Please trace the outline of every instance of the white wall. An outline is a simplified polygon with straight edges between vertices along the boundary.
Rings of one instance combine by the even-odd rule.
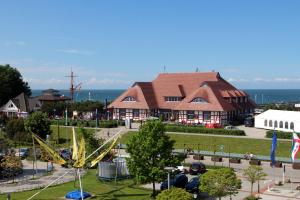
[[[300,120],[295,118],[295,121],[287,120],[278,119],[272,118],[268,118],[268,119],[257,116],[255,118],[255,128],[260,128],[270,130],[274,130],[274,123],[277,119],[278,125],[275,129],[281,131],[289,132],[293,132],[293,130],[289,128],[292,121],[294,124],[294,131],[296,132],[300,132],[300,122],[296,120]],[[283,128],[280,128],[280,121],[284,122],[283,123]],[[269,120],[272,120],[272,127],[269,126]],[[288,122],[288,127],[286,130],[285,126],[285,122]],[[267,120],[267,126],[265,126],[265,120]]]

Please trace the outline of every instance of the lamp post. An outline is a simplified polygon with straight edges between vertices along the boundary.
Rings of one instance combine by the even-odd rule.
[[[164,169],[167,171],[168,175],[168,191],[170,188],[170,172],[171,172],[177,168],[171,167],[165,167]]]

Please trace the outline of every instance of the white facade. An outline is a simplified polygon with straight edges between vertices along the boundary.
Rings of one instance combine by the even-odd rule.
[[[280,131],[291,132],[295,131],[296,132],[300,132],[300,112],[296,111],[273,110],[272,110],[268,110],[256,116],[255,117],[255,127],[258,128],[273,130],[275,129]]]

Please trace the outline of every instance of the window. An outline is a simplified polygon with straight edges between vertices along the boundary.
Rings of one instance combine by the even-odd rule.
[[[133,109],[133,116],[134,118],[138,118],[140,116],[139,109]]]
[[[275,129],[276,128],[278,127],[278,123],[277,120],[275,120],[274,125]]]
[[[203,117],[204,119],[202,120],[206,121],[211,120],[211,112],[207,111],[204,111],[203,113]]]
[[[193,111],[187,111],[187,119],[194,119],[195,117],[195,112]]]
[[[119,116],[122,117],[126,117],[126,109],[119,109]]]
[[[182,97],[171,96],[167,96],[166,98],[165,96],[165,101],[170,102],[175,102],[183,100],[182,99]]]
[[[284,122],[280,121],[279,128],[283,128],[283,123]]]
[[[273,127],[273,123],[272,120],[269,120],[269,127]]]
[[[288,122],[285,122],[285,129],[288,129]]]
[[[125,98],[124,97],[123,101],[128,102],[135,102],[136,101],[134,97],[130,96],[129,96]]]
[[[195,103],[209,103],[207,101],[199,97],[195,98],[190,102]]]
[[[267,127],[267,125],[268,121],[266,119],[264,122],[264,126]]]
[[[290,124],[290,129],[293,130],[294,130],[294,123],[292,121]]]

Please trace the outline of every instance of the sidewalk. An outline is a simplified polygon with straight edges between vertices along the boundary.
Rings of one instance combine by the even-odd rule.
[[[44,187],[51,183],[54,180],[61,176],[67,172],[70,172],[59,180],[52,185],[56,185],[72,181],[74,180],[75,171],[71,169],[67,168],[64,168],[59,165],[55,164],[53,164],[54,168],[54,171],[48,175],[46,171],[46,162],[37,161],[37,174],[34,175],[35,179],[32,179],[33,177],[32,161],[23,160],[24,173],[20,175],[15,179],[15,184],[14,182],[13,184],[11,180],[7,181],[4,181],[0,183],[0,194],[7,193],[17,192],[35,189]]]

